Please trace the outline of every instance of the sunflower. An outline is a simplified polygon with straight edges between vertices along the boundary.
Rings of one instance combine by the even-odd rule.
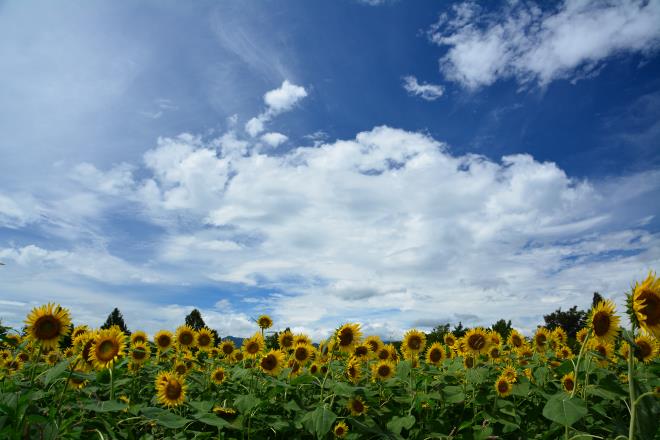
[[[491,347],[488,352],[489,357],[493,360],[497,362],[501,357],[501,353],[500,348],[499,346],[491,346]]]
[[[512,385],[510,381],[504,376],[500,376],[496,381],[494,387],[499,397],[506,397],[511,393],[512,389]]]
[[[372,335],[365,338],[364,344],[368,346],[370,351],[373,353],[377,353],[383,345],[383,343],[379,337],[374,335]]]
[[[194,348],[195,344],[196,337],[196,333],[194,329],[187,325],[182,325],[177,329],[175,337],[178,345],[181,349],[188,350]]]
[[[267,315],[263,314],[265,315],[261,315],[257,320],[257,323],[259,327],[263,330],[272,327],[273,323],[272,319]]]
[[[470,356],[465,356],[463,362],[464,367],[470,369],[474,367],[475,365],[475,361],[474,357]]]
[[[87,381],[84,376],[85,372],[82,368],[75,368],[71,374],[68,382],[67,386],[72,389],[80,389],[87,385]]]
[[[215,414],[221,417],[226,418],[232,418],[236,416],[236,410],[232,408],[221,406],[214,406],[212,410]]]
[[[293,357],[299,364],[303,365],[309,361],[314,351],[314,347],[310,344],[306,344],[302,345],[297,345],[293,352]]]
[[[279,350],[271,350],[264,355],[261,359],[259,364],[262,371],[272,376],[277,376],[280,372],[285,362],[285,357],[284,353]]]
[[[181,376],[185,376],[187,374],[188,370],[186,363],[182,362],[176,362],[173,366],[173,371],[177,374]]]
[[[619,330],[619,324],[620,318],[615,315],[615,304],[610,300],[606,300],[598,303],[593,309],[588,321],[593,334],[599,341],[604,343],[613,342],[615,339]]]
[[[355,347],[353,352],[353,356],[359,359],[364,360],[368,359],[369,356],[371,352],[369,346],[364,343],[360,345],[358,345]]]
[[[301,333],[294,335],[293,345],[308,344],[312,344],[312,342],[311,338],[307,335]]]
[[[36,307],[32,309],[25,322],[27,326],[26,333],[34,340],[40,342],[43,348],[57,348],[59,340],[69,334],[71,321],[69,311],[54,303],[49,303],[40,307]]]
[[[443,340],[445,344],[446,345],[451,348],[454,347],[455,344],[457,340],[455,336],[451,333],[447,333],[446,335],[445,333]]]
[[[588,332],[588,328],[581,328],[576,334],[576,340],[582,344],[585,342]]]
[[[313,375],[317,375],[320,371],[320,366],[319,364],[315,362],[316,363],[312,363],[309,368],[309,373]]]
[[[467,348],[471,353],[476,354],[482,353],[487,351],[489,347],[489,342],[488,337],[486,333],[483,329],[479,328],[475,328],[468,331],[465,336],[465,341]]]
[[[150,358],[151,352],[150,348],[147,344],[143,342],[144,343],[137,343],[132,345],[129,352],[130,357],[132,362],[138,365],[142,365],[144,363]]]
[[[518,348],[522,347],[525,343],[525,339],[524,338],[518,331],[514,329],[510,333],[507,341],[509,346],[514,348]]]
[[[92,351],[92,347],[94,343],[96,336],[97,332],[96,331],[92,332],[88,332],[78,336],[74,342],[75,346],[79,347],[80,351],[80,358],[82,361],[82,367],[85,369],[92,369],[94,366],[93,361],[91,355]]]
[[[161,330],[155,334],[154,339],[154,344],[158,347],[159,351],[163,352],[167,350],[172,346],[173,342],[173,337],[172,333],[166,330]]]
[[[501,336],[497,331],[493,330],[492,330],[488,332],[487,332],[489,340],[489,342],[491,346],[493,345],[497,346],[501,345]]]
[[[561,382],[563,389],[568,393],[572,393],[575,387],[575,377],[574,372],[569,372],[571,373],[566,374],[562,377]]]
[[[241,351],[237,350],[235,351],[234,351],[230,358],[230,362],[239,362],[243,360],[244,358],[244,353]]]
[[[226,340],[221,342],[220,346],[220,350],[223,356],[227,357],[231,356],[234,352],[235,350],[235,346],[233,341],[231,340]]]
[[[424,350],[426,343],[426,335],[416,329],[409,329],[404,335],[402,343],[402,350],[403,350],[412,354],[416,354]]]
[[[624,358],[625,359],[627,359],[629,355],[629,351],[630,347],[628,343],[624,341],[625,342],[622,342],[620,346],[619,351],[620,356]]]
[[[219,385],[223,383],[227,378],[227,375],[224,368],[222,367],[217,367],[211,374],[211,379],[215,384]]]
[[[60,360],[61,356],[60,352],[56,350],[52,350],[54,351],[50,351],[45,357],[45,360],[48,365],[53,366]]]
[[[289,373],[289,377],[292,378],[297,376],[300,375],[303,371],[299,363],[296,362],[295,359],[290,359],[287,364],[287,367],[291,369]]]
[[[81,335],[89,331],[89,327],[86,325],[79,325],[74,328],[70,335],[72,340]]]
[[[167,372],[161,372],[157,377],[155,381],[156,393],[159,402],[165,406],[170,407],[174,407],[183,403],[185,399],[185,393],[187,387],[183,378],[175,373]]]
[[[215,341],[213,340],[215,339],[212,331],[205,327],[201,329],[197,332],[196,338],[196,342],[197,346],[200,351],[207,351],[211,349],[214,345]]]
[[[391,358],[391,353],[393,353],[396,351],[395,347],[391,344],[387,344],[387,345],[382,346],[376,354],[376,357],[381,360],[386,360]]]
[[[551,336],[550,332],[547,328],[543,327],[539,327],[534,335],[533,339],[535,348],[537,352],[545,352],[548,346],[548,343]]]
[[[242,350],[245,356],[251,358],[255,358],[264,350],[265,346],[265,342],[261,334],[257,332],[251,337],[243,341]]]
[[[0,350],[0,366],[1,366],[9,359],[11,359],[12,355],[10,351],[6,349],[2,350]]]
[[[24,363],[20,358],[16,357],[14,358],[10,358],[5,361],[4,366],[9,375],[16,373],[22,369],[24,365]]]
[[[347,434],[349,430],[349,429],[345,422],[341,421],[335,425],[333,429],[333,433],[336,438],[344,438]]]
[[[356,417],[364,414],[368,411],[368,406],[364,402],[361,397],[358,396],[349,400],[347,406],[350,411],[352,416]]]
[[[394,375],[395,371],[395,366],[393,362],[388,360],[381,360],[372,366],[372,378],[380,380],[385,380],[390,378]]]
[[[278,339],[279,346],[281,350],[288,350],[292,348],[294,344],[294,337],[291,331],[287,330],[279,334]]]
[[[5,342],[8,347],[10,347],[14,348],[19,346],[21,342],[21,338],[20,336],[16,334],[11,333],[5,335]]]
[[[147,334],[143,331],[139,330],[131,334],[130,341],[131,341],[131,345],[142,344],[146,344],[148,340]]]
[[[505,378],[511,383],[515,383],[517,380],[517,372],[515,368],[511,365],[508,365],[503,368],[500,376]]]
[[[23,351],[21,352],[20,352],[15,356],[19,359],[24,363],[29,361],[30,359],[30,354],[27,352]]]
[[[356,323],[348,323],[343,325],[337,330],[336,335],[336,339],[338,346],[339,350],[345,352],[352,352],[355,345],[359,344],[362,334],[360,330],[360,325]]]
[[[442,363],[446,356],[444,348],[439,342],[434,342],[429,348],[426,353],[426,362],[433,365],[438,366]]]
[[[358,383],[361,378],[362,374],[362,367],[360,362],[356,358],[351,358],[347,363],[345,373],[348,379],[354,384]]]
[[[654,272],[649,272],[648,277],[640,284],[636,282],[632,295],[628,297],[629,311],[633,322],[637,321],[640,327],[652,335],[657,339],[660,339],[660,278],[657,278]]]
[[[598,353],[603,358],[598,362],[602,365],[606,365],[612,357],[614,350],[614,346],[610,343],[602,342],[595,339],[591,345],[592,350]]]
[[[96,369],[109,368],[118,358],[124,356],[126,336],[119,330],[111,328],[101,330],[97,333],[90,348],[90,352],[89,356]]]
[[[570,347],[569,347],[565,345],[558,347],[558,348],[555,353],[556,357],[560,359],[569,359],[573,357],[574,356],[572,351]]]
[[[561,345],[565,345],[567,342],[567,335],[564,329],[563,328],[558,326],[552,332],[552,336],[555,341],[561,346]]]
[[[635,340],[635,346],[634,354],[637,359],[645,363],[649,363],[658,353],[658,342],[649,336],[645,335],[639,335]]]

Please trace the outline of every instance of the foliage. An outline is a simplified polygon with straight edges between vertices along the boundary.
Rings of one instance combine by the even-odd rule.
[[[509,335],[513,329],[511,322],[511,320],[507,321],[503,320],[505,319],[501,319],[491,326],[491,329],[499,333],[504,339],[508,338]]]
[[[195,308],[185,317],[185,324],[191,327],[195,330],[199,330],[207,326],[206,325],[203,319],[199,310]]]
[[[108,329],[114,325],[118,326],[123,332],[129,335],[131,334],[127,327],[125,323],[122,315],[118,308],[114,308],[112,312],[109,315],[105,322],[101,327],[101,329]]]
[[[566,311],[562,311],[560,308],[549,314],[544,316],[544,320],[548,329],[553,330],[558,327],[561,327],[567,334],[571,338],[575,338],[576,334],[585,324],[587,317],[587,312],[581,310],[577,310],[577,306],[574,306]]]

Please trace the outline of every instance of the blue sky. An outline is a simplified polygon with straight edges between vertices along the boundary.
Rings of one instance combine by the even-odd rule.
[[[504,316],[525,332],[542,322],[542,315],[560,307],[587,306],[595,289],[620,303],[630,284],[659,266],[660,134],[660,7],[659,1],[523,3],[416,2],[347,0],[334,2],[272,1],[93,3],[0,2],[0,262],[0,318],[18,326],[32,306],[54,300],[71,308],[75,321],[99,325],[115,305],[122,310],[130,327],[153,331],[175,327],[194,306],[200,308],[208,323],[224,334],[246,336],[255,329],[250,319],[265,311],[273,315],[277,328],[288,326],[321,339],[343,321],[360,321],[366,331],[392,338],[411,326],[425,328],[447,321],[486,326]]]

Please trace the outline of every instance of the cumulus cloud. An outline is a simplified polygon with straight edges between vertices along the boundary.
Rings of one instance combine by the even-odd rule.
[[[403,88],[412,96],[418,96],[428,101],[433,101],[439,98],[443,95],[444,91],[443,86],[427,83],[420,84],[415,76],[410,75],[405,77],[404,76]]]
[[[245,126],[245,130],[250,136],[254,137],[265,130],[265,125],[274,117],[281,113],[289,111],[293,109],[297,103],[308,95],[305,88],[291,83],[285,79],[280,87],[269,91],[264,94],[263,98],[266,108],[262,113],[257,116],[250,119]]]
[[[288,140],[287,136],[281,133],[275,132],[270,132],[261,136],[261,140],[267,144],[272,147],[277,147]]]
[[[538,4],[523,2],[511,2],[495,13],[485,11],[475,3],[467,2],[454,6],[452,14],[444,14],[429,32],[430,39],[440,46],[447,47],[447,53],[440,60],[440,68],[446,78],[471,89],[489,85],[500,79],[515,78],[520,84],[537,83],[542,86],[561,78],[574,79],[596,74],[607,57],[625,53],[648,53],[656,51],[660,45],[660,1],[627,0],[616,2],[604,2],[596,0],[566,0],[557,7],[542,9]]]

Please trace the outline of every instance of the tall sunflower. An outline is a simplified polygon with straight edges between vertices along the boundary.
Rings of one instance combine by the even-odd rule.
[[[433,365],[438,366],[442,363],[446,356],[446,353],[443,346],[438,342],[434,342],[429,348],[426,353],[426,362]]]
[[[200,329],[197,333],[196,338],[196,342],[197,348],[201,351],[209,351],[213,347],[215,342],[213,333],[207,327]]]
[[[355,345],[359,344],[362,334],[360,330],[360,325],[356,323],[348,323],[343,325],[338,329],[336,333],[336,337],[337,345],[340,351],[351,353]]]
[[[172,345],[174,340],[172,333],[166,330],[161,330],[154,335],[154,342],[157,347],[159,351],[163,352],[169,349]]]
[[[47,305],[33,308],[25,322],[27,326],[26,330],[29,337],[36,341],[40,341],[42,348],[56,348],[61,338],[69,334],[71,321],[69,310],[49,302]]]
[[[353,355],[353,356],[362,360],[364,360],[368,359],[371,353],[369,346],[365,343],[358,345],[354,348]]]
[[[658,352],[658,344],[656,340],[649,336],[645,335],[639,335],[635,340],[635,346],[634,354],[637,359],[645,363],[649,363],[657,356]]]
[[[372,367],[372,378],[375,380],[385,380],[390,378],[394,375],[395,371],[395,366],[393,362],[388,360],[382,360],[375,363]]]
[[[405,334],[402,343],[402,348],[403,350],[412,354],[417,354],[424,350],[426,343],[426,335],[422,332],[415,329],[409,329]]]
[[[243,341],[242,350],[245,356],[249,358],[256,358],[265,348],[265,342],[261,334],[257,332],[251,337]]]
[[[483,329],[479,328],[475,328],[468,331],[464,337],[467,348],[471,353],[476,354],[487,352],[489,345],[489,341],[488,337],[486,333]]]
[[[581,328],[576,334],[576,340],[581,344],[583,344],[585,342],[588,332],[588,328]]]
[[[70,336],[72,340],[73,340],[79,336],[89,331],[89,327],[86,325],[79,325],[74,328]]]
[[[558,326],[552,332],[552,336],[557,342],[559,346],[565,345],[567,342],[567,334],[563,328]]]
[[[600,341],[606,343],[613,342],[615,339],[619,330],[619,324],[620,318],[615,315],[615,304],[610,300],[606,300],[598,303],[594,308],[589,318],[589,325],[592,330],[593,335]]]
[[[515,383],[517,380],[517,372],[515,368],[511,365],[507,365],[502,369],[501,376],[506,378],[510,383]]]
[[[294,335],[293,345],[307,344],[311,344],[312,342],[311,338],[308,335],[301,333]]]
[[[257,323],[259,327],[263,330],[272,327],[273,323],[272,319],[267,315],[263,314],[265,315],[261,315],[257,320]]]
[[[114,328],[100,330],[95,336],[90,349],[89,356],[95,368],[100,369],[108,368],[118,359],[124,355],[126,345],[125,341],[126,337],[122,331]]]
[[[165,406],[170,407],[174,407],[180,405],[184,402],[187,386],[183,378],[175,373],[167,372],[161,372],[157,377],[155,381],[156,393],[158,401]]]
[[[261,370],[267,374],[273,376],[277,376],[280,372],[284,365],[285,359],[285,355],[279,350],[271,350],[264,355],[261,359],[259,363]]]
[[[628,299],[628,307],[631,320],[636,321],[640,327],[657,339],[660,339],[660,278],[657,278],[654,272],[649,272],[648,276],[641,284],[637,283]]]
[[[189,350],[195,347],[196,334],[195,330],[191,327],[187,325],[183,325],[178,327],[175,336],[178,347],[185,350]]]

